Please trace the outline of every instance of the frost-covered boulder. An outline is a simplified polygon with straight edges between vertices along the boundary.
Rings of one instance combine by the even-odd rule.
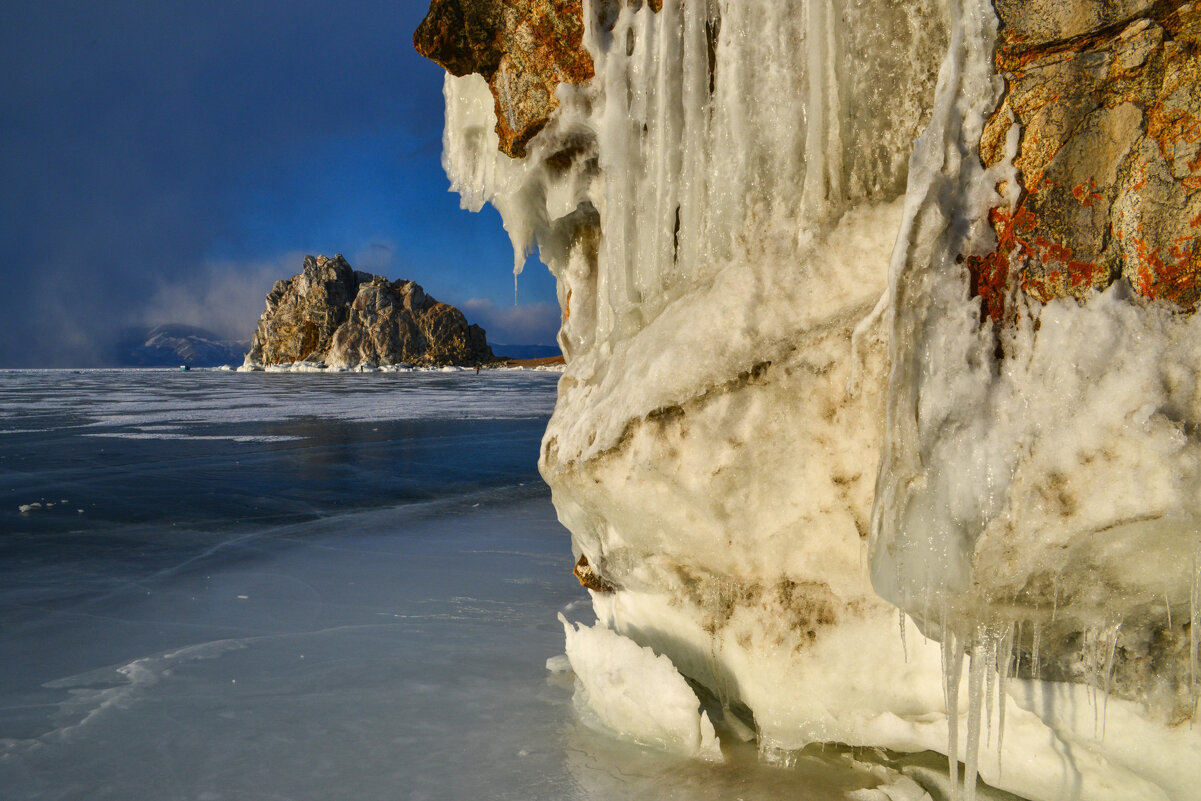
[[[459,309],[435,300],[413,281],[395,281],[351,269],[342,255],[333,258],[306,256],[302,272],[288,280],[276,282],[269,295],[244,364],[249,368],[300,362],[324,363],[330,367],[353,367],[403,364],[422,365],[468,365],[493,360],[483,328],[468,323]]]
[[[1188,2],[896,2],[595,2],[577,4],[595,77],[559,85],[555,110],[514,160],[495,132],[511,101],[480,73],[447,78],[444,164],[467,209],[491,203],[502,213],[518,267],[534,244],[558,280],[566,369],[540,461],[606,627],[656,651],[754,724],[765,754],[825,741],[945,752],[991,783],[1030,798],[1187,798],[1201,779],[1201,735],[1192,727],[1198,685],[1197,508],[1201,475],[1201,411],[1193,238],[1197,133],[1195,10]]]

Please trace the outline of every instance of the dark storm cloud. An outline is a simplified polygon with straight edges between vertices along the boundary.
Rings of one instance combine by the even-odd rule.
[[[438,69],[411,52],[411,33],[425,11],[425,3],[390,0],[291,1],[215,0],[211,2],[16,0],[0,6],[0,243],[3,247],[5,292],[0,297],[0,366],[50,364],[79,365],[103,359],[107,337],[120,326],[146,319],[150,302],[172,292],[163,280],[221,282],[231,251],[255,249],[232,210],[245,208],[244,198],[284,190],[248,182],[271,182],[327,142],[374,138],[435,161],[441,123],[441,81]],[[264,253],[247,252],[246,262],[261,265]],[[279,253],[308,246],[295,242]]]

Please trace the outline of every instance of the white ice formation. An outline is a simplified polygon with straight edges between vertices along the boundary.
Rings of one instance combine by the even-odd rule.
[[[644,744],[712,761],[721,761],[720,743],[706,712],[700,710],[700,701],[669,659],[599,624],[591,627],[570,623],[560,614],[566,637],[566,655],[579,682],[575,701],[584,717]]]
[[[1117,287],[1083,305],[1059,300],[1029,312],[997,361],[959,259],[994,246],[985,218],[1011,165],[983,169],[976,152],[981,129],[1004,89],[991,64],[998,21],[988,0],[871,2],[665,1],[657,14],[649,5],[585,0],[585,42],[597,69],[590,84],[559,87],[560,110],[518,161],[497,152],[492,96],[480,76],[447,77],[444,166],[466,209],[495,205],[513,242],[517,268],[534,245],[558,280],[566,367],[540,465],[577,552],[608,585],[592,593],[602,627],[660,653],[754,727],[765,756],[823,741],[942,752],[965,762],[969,797],[976,778],[1031,799],[1192,799],[1201,785],[1201,730],[1193,725],[1198,690],[1198,517],[1201,512],[1201,321],[1123,299]]]

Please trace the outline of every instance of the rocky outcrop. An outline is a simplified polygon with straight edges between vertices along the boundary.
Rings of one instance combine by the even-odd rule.
[[[920,391],[967,410],[984,394],[989,411],[967,425],[996,443],[980,459],[1000,466],[997,502],[967,528],[972,585],[955,587],[952,602],[994,609],[1010,604],[1041,636],[1027,669],[1034,678],[1077,682],[1147,704],[1176,724],[1194,718],[1200,687],[1187,655],[1197,647],[1182,601],[1196,588],[1197,502],[1200,409],[1192,390],[1176,377],[1197,372],[1195,311],[1201,298],[1201,11],[1197,3],[1141,0],[996,0],[998,26],[992,66],[1002,90],[978,137],[980,161],[1000,183],[986,221],[996,239],[984,253],[965,246],[970,295],[979,299],[979,319],[995,344],[989,375],[968,392],[964,369],[930,368],[916,382]],[[934,432],[950,418],[930,415],[922,423],[924,474],[943,486],[955,460],[932,456],[952,435]],[[911,482],[897,505],[921,506],[926,491],[894,461],[884,459],[884,482]],[[950,331],[963,306],[918,312],[916,299],[907,312],[933,330]],[[1110,647],[1103,678],[1082,668],[1082,642]],[[895,533],[912,525],[893,517],[881,526],[890,548],[909,535]],[[1131,568],[1133,552],[1157,565],[1155,582]],[[1122,399],[1104,384],[1110,380],[1130,393]],[[972,336],[959,329],[959,345]]]
[[[982,298],[982,313],[999,325],[1016,292],[1043,303],[1057,297],[1079,298],[1122,279],[1139,295],[1182,311],[1193,311],[1201,297],[1201,248],[1195,239],[1201,222],[1201,8],[1194,3],[1129,1],[1022,2],[999,0],[996,8],[1003,24],[995,66],[1007,84],[1004,99],[987,124],[979,147],[987,166],[1007,160],[1013,145],[1017,186],[1004,189],[1019,196],[1015,207],[994,207],[990,219],[999,243],[992,253],[967,260],[975,294]],[[1016,144],[1006,140],[1013,124],[1018,125]]]
[[[251,367],[306,361],[322,362],[331,367],[346,367],[394,365],[470,365],[493,359],[483,328],[468,323],[459,309],[431,298],[414,281],[390,281],[385,277],[353,270],[340,254],[333,258],[306,256],[301,274],[277,282],[269,294],[244,365]]]
[[[496,102],[496,129],[502,151],[513,157],[524,156],[526,143],[544,127],[559,104],[554,92],[560,83],[583,83],[594,77],[593,62],[582,44],[584,28],[581,0],[433,0],[428,14],[414,34],[414,48],[458,77],[476,72],[486,79]]]

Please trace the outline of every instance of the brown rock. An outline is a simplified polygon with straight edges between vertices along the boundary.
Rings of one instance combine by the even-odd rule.
[[[1201,219],[1201,8],[1189,3],[1082,0],[1070,2],[997,0],[996,7],[1004,25],[995,63],[1007,82],[1007,94],[985,129],[979,150],[986,165],[1002,160],[1011,119],[1021,126],[1019,150],[1013,162],[1019,171],[1021,197],[1014,212],[996,207],[990,217],[999,242],[995,253],[967,260],[974,292],[982,298],[982,314],[998,325],[1006,319],[1006,300],[1015,290],[1044,303],[1058,297],[1084,298],[1087,292],[1124,279],[1139,295],[1191,313],[1201,298],[1201,249],[1195,239]]]
[[[352,270],[340,254],[331,260],[321,256],[306,256],[302,272],[286,281],[277,281],[269,296],[245,362],[249,367],[308,360],[322,362],[334,367],[401,364],[426,365],[469,365],[494,359],[482,328],[469,324],[458,309],[428,296],[414,281],[389,282],[386,278]]]
[[[357,290],[357,281],[354,272],[340,255],[331,260],[321,256],[306,256],[301,273],[287,280],[277,281],[266,298],[266,307],[255,333],[246,363],[269,364],[302,361],[324,353],[328,348],[335,332],[347,318],[349,305]]]
[[[1094,33],[1150,13],[1156,5],[1165,5],[1154,0],[994,0],[995,10],[1007,29],[1005,34],[1009,40],[1031,46],[1064,41]]]
[[[581,555],[573,569],[573,573],[582,586],[592,591],[603,593],[611,593],[615,591],[615,587],[596,571],[590,564],[585,555]]]
[[[592,59],[582,45],[584,26],[581,0],[432,0],[429,12],[415,32],[413,43],[417,51],[457,76],[478,72],[487,80],[496,101],[497,132],[501,150],[511,157],[523,157],[527,143],[544,127],[559,104],[554,92],[560,83],[584,83],[595,75]]]

